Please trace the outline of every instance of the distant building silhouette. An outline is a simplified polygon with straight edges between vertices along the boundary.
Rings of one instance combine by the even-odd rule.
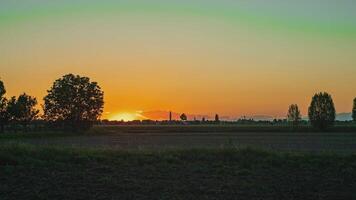
[[[170,110],[169,115],[169,120],[171,123],[172,119],[172,112]]]

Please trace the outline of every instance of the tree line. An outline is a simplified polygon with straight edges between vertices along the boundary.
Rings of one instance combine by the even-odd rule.
[[[325,130],[330,127],[334,125],[336,118],[336,111],[331,95],[326,92],[321,92],[315,94],[312,98],[311,104],[308,109],[308,118],[311,125],[315,128],[321,130]],[[286,121],[290,123],[293,128],[297,128],[302,122],[302,118],[301,113],[297,104],[291,104],[289,107]],[[353,102],[352,117],[353,121],[356,122],[356,97]],[[186,121],[187,117],[184,112],[180,117],[181,121]],[[218,123],[220,122],[218,114],[216,114],[213,122]],[[206,121],[203,117],[202,122]],[[274,121],[279,121],[275,119]]]
[[[47,95],[43,98],[44,104],[42,105],[43,113],[40,114],[40,110],[37,107],[38,103],[36,98],[24,93],[15,98],[15,96],[8,99],[5,97],[6,89],[3,82],[0,79],[0,131],[4,132],[5,128],[14,129],[20,126],[21,130],[27,130],[30,123],[40,120],[47,126],[60,129],[83,130],[90,128],[100,117],[103,111],[104,101],[104,93],[96,82],[92,82],[89,78],[71,74],[67,74],[60,78],[55,80],[51,88],[47,91]]]
[[[8,99],[5,97],[6,89],[3,82],[0,79],[0,132],[4,132],[6,128],[11,129],[15,129],[28,130],[29,126],[39,121],[44,122],[46,127],[61,129],[70,129],[75,131],[80,130],[86,130],[99,120],[103,111],[104,101],[104,94],[97,82],[93,82],[87,77],[82,77],[78,75],[68,74],[54,81],[54,82],[43,99],[44,103],[42,106],[43,112],[37,109],[38,102],[36,98],[24,93],[19,95],[18,97],[14,96]],[[317,129],[324,130],[328,128],[334,124],[336,116],[336,110],[331,95],[325,92],[321,92],[314,95],[308,110],[308,116],[311,125]],[[287,121],[291,123],[292,127],[297,127],[302,121],[301,113],[297,104],[291,104],[288,110]],[[356,122],[356,97],[353,102],[352,119]],[[187,115],[183,113],[180,117],[182,121],[187,121]],[[215,116],[215,123],[221,122],[217,113]]]
[[[336,117],[336,111],[331,95],[325,92],[321,92],[314,95],[312,99],[311,103],[308,109],[308,117],[310,122],[312,126],[320,130],[325,130],[330,127],[334,125]],[[292,104],[289,108],[287,116],[287,120],[291,123],[293,127],[297,127],[300,123],[302,119],[301,116],[300,111],[297,104]],[[352,117],[353,121],[356,122],[356,97],[353,102]]]

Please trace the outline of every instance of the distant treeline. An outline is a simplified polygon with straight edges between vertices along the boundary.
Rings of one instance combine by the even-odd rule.
[[[249,119],[245,119],[241,118],[236,120],[223,120],[219,121],[211,120],[186,120],[188,121],[174,120],[171,121],[167,120],[149,120],[151,119],[139,120],[126,121],[120,120],[110,120],[106,119],[98,121],[98,125],[251,125],[274,126],[272,125],[279,126],[288,126],[293,127],[290,121],[286,119],[261,120]],[[353,121],[338,121],[336,120],[334,124],[338,126],[345,126],[356,125]],[[300,120],[298,126],[310,126],[310,122],[307,120]]]
[[[236,121],[221,121],[217,113],[214,120],[205,120],[207,119],[188,121],[186,114],[182,113],[179,120],[156,121],[150,120],[136,120],[129,122],[118,121],[100,120],[104,104],[104,93],[96,82],[91,82],[89,78],[71,74],[67,74],[61,78],[56,80],[43,99],[42,112],[37,108],[37,99],[25,93],[9,98],[5,98],[6,90],[4,84],[0,79],[0,131],[21,131],[50,129],[69,130],[75,131],[88,129],[95,124],[114,125],[125,125],[156,124],[162,125],[167,124],[185,125],[190,124],[252,124],[275,125],[287,125],[293,128],[303,125],[312,125],[315,129],[323,130],[327,129],[335,124],[336,112],[334,104],[331,95],[325,92],[321,92],[314,95],[308,110],[309,121],[303,121],[297,104],[293,104],[289,107],[286,119],[276,119],[272,121],[258,121],[243,118]],[[356,97],[353,102],[353,108],[352,113],[353,121],[356,121]],[[346,123],[338,122],[338,124],[349,125]]]
[[[342,126],[348,126],[352,124],[356,121],[356,97],[354,100],[352,113],[353,121],[345,122],[340,121],[336,121],[336,112],[334,104],[331,95],[325,92],[321,92],[314,95],[308,110],[308,114],[309,120],[302,120],[301,114],[298,105],[294,104],[290,105],[288,111],[286,119],[275,119],[271,121],[266,120],[264,121],[258,121],[251,119],[242,118],[235,121],[221,121],[217,113],[214,120],[207,120],[203,117],[202,120],[187,120],[187,115],[183,113],[180,117],[180,120],[168,120],[164,121],[146,120],[135,120],[127,122],[121,121],[116,121],[102,120],[100,123],[104,125],[172,125],[202,125],[207,124],[246,125],[274,125],[289,126],[292,128],[296,129],[301,126],[307,126],[312,125],[316,129],[321,130],[325,130],[336,124]],[[169,114],[170,118],[171,118],[171,113]]]

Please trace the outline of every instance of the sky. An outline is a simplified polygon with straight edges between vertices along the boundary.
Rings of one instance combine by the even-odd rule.
[[[356,2],[352,0],[268,0],[114,0],[0,0],[0,77],[4,82],[10,97],[25,92],[36,97],[41,102],[53,81],[68,73],[72,73],[90,77],[92,81],[97,81],[105,93],[105,110],[103,118],[117,119],[121,116],[127,118],[144,113],[172,110],[176,113],[211,115],[218,113],[224,116],[237,117],[245,115],[268,115],[278,117],[285,116],[289,105],[295,103],[299,105],[303,115],[307,115],[307,109],[313,94],[320,91],[329,92],[333,97],[337,112],[350,112],[356,92]]]

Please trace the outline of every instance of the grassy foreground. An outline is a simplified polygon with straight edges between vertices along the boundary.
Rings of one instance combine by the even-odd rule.
[[[0,146],[0,199],[4,200],[9,199],[305,199],[356,199],[356,155],[307,154],[295,153],[279,153],[248,149],[218,149],[147,151],[122,151],[91,149],[43,147],[39,147],[28,145],[10,144]]]

